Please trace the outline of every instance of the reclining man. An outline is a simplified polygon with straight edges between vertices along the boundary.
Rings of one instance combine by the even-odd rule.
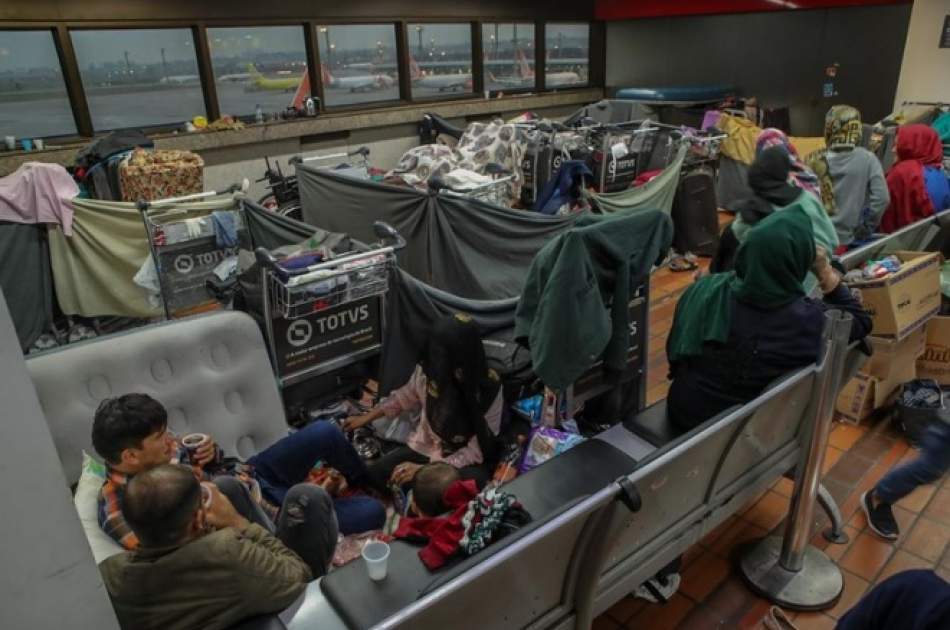
[[[99,522],[103,530],[127,550],[135,550],[140,540],[124,518],[122,509],[128,481],[136,475],[171,462],[191,465],[201,480],[212,480],[244,517],[271,532],[286,514],[308,532],[313,548],[304,557],[317,577],[324,574],[333,552],[337,529],[345,535],[381,528],[385,521],[385,509],[378,500],[363,495],[330,500],[321,488],[304,482],[313,466],[319,460],[341,472],[350,485],[360,485],[368,480],[368,472],[365,465],[338,427],[326,422],[316,422],[286,437],[244,462],[224,456],[211,439],[190,454],[167,429],[167,413],[162,404],[145,394],[133,393],[103,401],[96,412],[92,434],[93,445],[108,467],[108,475],[99,495]],[[327,505],[323,512],[309,508]]]
[[[278,612],[288,606],[302,593],[313,576],[310,567],[278,539],[256,524],[249,523],[212,483],[200,484],[189,467],[165,463],[136,475],[125,487],[124,516],[140,543],[136,551],[110,557],[100,565],[102,576],[122,628],[177,630],[200,628],[207,630],[224,628],[255,615]],[[278,527],[278,536],[286,535],[292,528],[285,517]],[[286,542],[291,546],[295,536],[291,534]]]

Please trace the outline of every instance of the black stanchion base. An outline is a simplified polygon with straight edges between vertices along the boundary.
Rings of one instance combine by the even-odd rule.
[[[785,569],[779,562],[782,546],[782,537],[772,535],[742,549],[739,565],[740,572],[748,585],[755,593],[784,608],[805,611],[823,610],[836,604],[843,590],[843,577],[837,565],[823,552],[812,546],[806,547],[801,570],[796,572]]]

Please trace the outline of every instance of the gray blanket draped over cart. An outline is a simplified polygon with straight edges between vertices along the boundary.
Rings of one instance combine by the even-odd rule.
[[[496,300],[467,300],[428,285],[397,268],[392,275],[387,296],[386,323],[386,339],[383,349],[380,368],[380,391],[385,394],[407,382],[418,360],[431,326],[441,317],[460,312],[470,315],[478,325],[483,335],[490,336],[499,330],[513,329],[518,297]]]
[[[670,214],[678,185],[683,163],[689,146],[685,143],[680,146],[671,162],[658,176],[641,186],[613,193],[592,193],[585,191],[585,195],[594,206],[604,213],[623,213],[649,209],[662,211],[666,214]]]
[[[110,315],[147,318],[160,316],[160,310],[150,306],[142,289],[132,280],[149,253],[147,237],[141,214],[133,203],[129,203],[76,198],[71,201],[74,209],[73,235],[68,237],[57,227],[49,227],[50,259],[57,299],[64,314],[92,317]],[[234,208],[235,202],[230,196],[216,200],[169,205],[154,217],[158,220],[166,220],[173,211],[186,210],[190,216],[203,216],[217,210]]]
[[[52,281],[45,225],[0,222],[0,284],[11,314],[22,350],[28,349],[42,333],[48,329],[52,320]]]
[[[478,300],[497,300],[520,295],[527,271],[536,253],[550,240],[572,226],[578,216],[550,217],[527,211],[504,208],[467,198],[345,178],[328,171],[301,165],[297,170],[303,217],[306,223],[336,232],[342,232],[364,242],[374,241],[372,223],[378,220],[385,221],[397,229],[408,244],[398,257],[399,266],[418,280],[459,297]],[[669,215],[686,149],[682,146],[670,166],[654,180],[639,188],[609,195],[598,195],[593,198],[605,212],[634,212],[646,209],[659,209]]]

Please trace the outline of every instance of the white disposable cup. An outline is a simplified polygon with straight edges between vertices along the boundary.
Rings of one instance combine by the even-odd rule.
[[[192,433],[184,436],[181,440],[182,445],[191,453],[194,453],[203,444],[210,440],[210,436],[202,433]]]
[[[389,545],[380,541],[369,541],[363,548],[361,554],[365,562],[370,579],[376,581],[386,579],[390,549]]]
[[[15,136],[5,136],[4,140],[5,142],[5,146],[7,150],[11,151],[15,150],[16,146],[16,140]]]
[[[34,145],[37,150],[44,150],[45,148],[45,143],[43,139],[34,139]]]

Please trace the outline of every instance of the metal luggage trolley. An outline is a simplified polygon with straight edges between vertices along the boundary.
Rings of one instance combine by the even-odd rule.
[[[385,301],[391,272],[396,263],[396,253],[406,242],[391,226],[377,221],[373,227],[381,242],[334,258],[299,268],[287,264],[300,256],[278,260],[265,248],[256,248],[255,253],[262,270],[263,312],[268,345],[279,386],[283,387],[336,370],[379,353],[384,339]]]
[[[249,183],[245,180],[222,191],[211,191],[153,201],[139,200],[136,205],[141,214],[150,252],[156,271],[165,320],[187,315],[218,303],[206,288],[206,282],[220,263],[230,256],[237,254],[238,247],[218,247],[210,211],[205,209],[206,217],[188,216],[197,211],[172,207],[176,204],[197,201],[246,191]],[[239,207],[222,210],[230,215],[239,237],[245,229],[243,213]],[[206,218],[200,222],[189,219]]]
[[[365,180],[370,179],[369,168],[369,162],[370,148],[363,146],[353,151],[311,156],[304,158],[296,155],[290,159],[289,163],[295,166],[311,162],[317,162],[335,160],[347,160],[353,157],[353,164],[343,168],[338,168],[328,165],[321,166],[316,164],[317,168],[332,170],[339,175],[356,179]]]

